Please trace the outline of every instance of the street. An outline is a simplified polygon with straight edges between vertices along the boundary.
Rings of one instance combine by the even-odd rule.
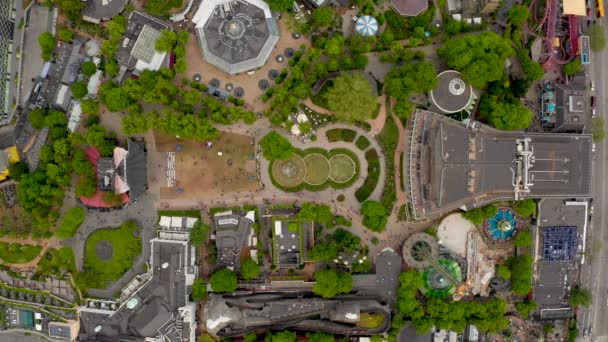
[[[608,271],[605,266],[608,259],[608,233],[606,233],[606,219],[605,206],[608,189],[605,178],[606,163],[608,146],[608,141],[604,141],[596,144],[595,164],[593,169],[594,177],[594,189],[593,198],[594,215],[591,222],[592,228],[587,240],[587,252],[590,256],[581,269],[580,283],[582,288],[591,288],[593,299],[591,307],[581,309],[578,315],[579,336],[581,341],[608,341],[608,289]],[[605,48],[601,53],[592,53],[591,66],[586,68],[589,77],[595,84],[595,94],[597,102],[597,114],[606,120],[607,116],[605,112],[608,107],[605,92],[607,84],[608,72],[604,68],[603,63],[608,57],[608,53]],[[588,328],[592,329],[592,338],[582,338],[583,333]],[[606,28],[603,22],[599,22],[604,26],[605,34]]]

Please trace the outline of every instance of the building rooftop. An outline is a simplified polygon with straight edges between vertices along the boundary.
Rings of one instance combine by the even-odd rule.
[[[398,14],[405,16],[416,16],[420,14],[428,8],[428,0],[391,0],[391,4]]]
[[[135,201],[148,189],[147,176],[147,161],[145,147],[145,142],[137,142],[129,139],[127,143],[128,152],[125,163],[126,163],[126,179],[129,189],[129,197],[131,201]]]
[[[166,60],[167,53],[164,52],[160,53],[155,50],[155,43],[159,36],[161,30],[169,30],[170,26],[162,20],[141,12],[133,11],[128,18],[124,37],[121,41],[118,49],[116,53],[116,58],[119,63],[128,69],[136,69],[140,71],[147,69],[155,70],[159,69]]]
[[[87,0],[87,7],[82,10],[83,19],[94,23],[98,23],[103,20],[109,20],[123,11],[125,7],[129,0]]]
[[[399,278],[401,271],[402,257],[389,248],[385,248],[382,252],[375,257],[375,274],[353,275],[353,290],[364,293],[374,293],[378,295],[392,307],[395,303],[397,292],[399,285]]]
[[[196,32],[199,44],[205,59],[210,63],[230,74],[235,74],[263,66],[279,39],[279,30],[275,19],[272,15],[268,5],[263,0],[208,0],[201,3],[193,19],[196,26]]]
[[[215,241],[218,252],[218,259],[217,261],[218,267],[224,267],[235,268],[239,266],[240,262],[240,256],[243,249],[251,244],[251,238],[253,234],[253,230],[251,226],[253,222],[249,217],[254,217],[254,214],[247,217],[230,212],[228,213],[219,213],[214,215],[215,235]]]
[[[111,157],[100,157],[97,161],[97,180],[98,190],[106,192],[114,191],[114,182],[115,172],[113,160]]]
[[[438,110],[440,112],[444,114],[456,113],[467,109],[472,104],[475,95],[472,86],[464,81],[462,74],[453,70],[447,70],[442,72],[438,76],[438,86],[429,92],[430,99],[432,103]]]
[[[20,48],[19,38],[14,42],[15,35],[20,33],[16,26],[16,22],[19,22],[19,17],[22,13],[21,8],[21,2],[16,0],[4,0],[0,2],[0,74],[5,75],[5,79],[0,85],[0,123],[5,124],[9,123],[14,111],[13,103],[14,103],[15,90],[18,86],[19,65],[17,57],[17,48]]]
[[[547,133],[503,132],[476,122],[462,123],[432,112],[417,110],[407,123],[411,133],[407,143],[409,152],[403,166],[406,171],[407,190],[412,206],[414,217],[418,218],[434,216],[457,208],[470,209],[500,199],[509,200],[526,198],[565,197],[589,197],[591,192],[591,159],[592,139],[590,135]]]
[[[129,298],[122,303],[119,308],[114,311],[103,311],[81,307],[81,330],[80,339],[85,340],[95,337],[103,337],[112,339],[127,338],[157,337],[161,334],[165,336],[165,341],[194,341],[194,324],[193,310],[195,306],[188,301],[190,287],[196,275],[195,256],[195,251],[187,241],[173,241],[154,238],[151,242],[152,248],[147,281],[142,282],[141,286],[130,293]]]

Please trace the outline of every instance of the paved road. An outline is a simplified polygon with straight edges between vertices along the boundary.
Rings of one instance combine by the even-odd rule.
[[[579,313],[579,326],[581,330],[592,326],[594,339],[581,338],[581,340],[603,341],[608,340],[608,292],[608,269],[605,265],[608,260],[608,234],[606,230],[606,222],[608,213],[604,207],[607,199],[608,189],[605,178],[608,149],[608,139],[603,142],[596,144],[596,150],[594,170],[594,197],[593,206],[595,210],[591,225],[592,229],[587,239],[587,252],[592,254],[591,258],[586,260],[586,264],[581,268],[581,283],[583,287],[591,288],[593,296],[593,305],[588,309],[582,309]],[[608,60],[608,49],[598,53],[592,53],[592,65],[586,69],[588,74],[595,84],[594,94],[597,98],[597,113],[608,122],[608,99],[605,95],[608,85],[608,72],[604,68],[605,64],[601,62]],[[598,251],[597,248],[600,244],[604,246]],[[605,31],[607,26],[602,22]],[[594,243],[596,247],[593,252]],[[602,241],[600,243],[593,241]]]

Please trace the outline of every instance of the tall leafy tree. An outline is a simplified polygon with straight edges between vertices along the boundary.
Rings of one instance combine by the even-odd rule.
[[[72,94],[76,99],[80,99],[87,95],[88,93],[87,84],[83,81],[77,81],[72,84],[71,90]]]
[[[96,64],[90,61],[86,61],[88,62],[84,62],[81,67],[82,69],[82,73],[87,77],[91,77],[97,70]]]
[[[570,294],[569,303],[573,306],[583,305],[583,306],[587,307],[591,305],[592,299],[592,292],[587,289],[582,288],[578,287],[576,287],[571,290]]]
[[[328,27],[334,20],[334,15],[335,13],[332,8],[328,7],[319,7],[313,11],[312,16],[312,22],[314,26],[321,27]]]
[[[241,277],[246,280],[254,279],[259,277],[260,273],[260,267],[253,259],[249,258],[241,265]]]
[[[364,226],[372,231],[379,232],[384,230],[387,220],[388,216],[386,210],[383,205],[379,202],[371,200],[367,200],[362,204],[361,209],[361,214],[364,216],[363,221]]]
[[[177,42],[177,35],[175,31],[169,30],[160,30],[161,34],[157,40],[155,44],[155,49],[160,52],[171,52],[175,46]]]
[[[574,75],[582,70],[581,60],[578,58],[576,58],[571,61],[565,65],[563,66],[562,70],[566,75],[570,76]]]
[[[199,278],[197,278],[194,282],[192,286],[192,298],[195,300],[201,300],[206,298],[207,296],[207,284],[203,282],[203,280]]]
[[[295,149],[291,143],[287,139],[276,132],[272,131],[262,138],[259,143],[262,148],[265,158],[269,160],[282,159],[286,159],[295,153]]]
[[[333,86],[329,88],[326,94],[326,100],[328,104],[328,108],[334,112],[336,116],[344,120],[355,121],[362,121],[372,118],[378,106],[377,98],[371,92],[371,85],[363,76],[359,75],[342,74],[334,80]]]
[[[313,286],[313,292],[318,295],[322,296],[324,298],[332,298],[339,294],[348,293],[352,290],[352,274],[344,272],[339,272],[333,269],[325,269],[316,272],[314,275],[315,279],[315,283]]]
[[[214,292],[234,292],[237,288],[237,280],[236,273],[226,268],[215,271],[210,278],[211,286]]]
[[[529,12],[527,7],[523,5],[513,5],[509,10],[507,13],[507,16],[512,25],[519,26],[522,24],[526,21],[527,21]]]
[[[46,61],[50,60],[52,52],[53,52],[55,45],[55,40],[54,36],[50,33],[48,32],[44,32],[38,37],[38,41],[41,48],[41,58],[45,61]]]

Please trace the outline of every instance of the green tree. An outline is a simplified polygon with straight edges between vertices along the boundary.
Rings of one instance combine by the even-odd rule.
[[[492,217],[497,213],[498,209],[493,205],[492,204],[479,208],[472,209],[462,213],[463,217],[468,220],[477,225],[481,225],[485,219],[488,219]]]
[[[210,279],[211,286],[214,292],[234,292],[237,288],[237,278],[236,273],[226,268],[215,271],[211,276]]]
[[[102,47],[101,51],[104,56],[111,58],[114,56],[118,48],[119,42],[120,41],[114,40],[107,40],[102,43]]]
[[[29,172],[28,166],[27,163],[23,162],[16,162],[18,163],[11,164],[9,167],[9,174],[10,178],[19,181],[23,175]]]
[[[58,34],[59,40],[66,42],[72,42],[73,38],[73,33],[69,28],[65,27],[60,27],[57,32]]]
[[[87,83],[83,81],[77,81],[72,84],[71,91],[73,96],[77,99],[81,99],[88,94]]]
[[[600,142],[604,140],[606,135],[604,119],[599,116],[595,116],[597,117],[592,118],[592,124],[591,131],[593,139],[596,142]]]
[[[270,8],[273,10],[281,12],[285,12],[292,8],[293,4],[294,3],[290,0],[269,0],[267,2]]]
[[[511,277],[511,273],[508,267],[504,265],[499,265],[498,268],[498,275],[502,278],[506,280],[509,280]]]
[[[255,332],[250,332],[243,335],[243,338],[244,342],[256,342],[257,338],[257,336]]]
[[[80,0],[54,0],[60,6],[61,10],[70,21],[76,22],[80,21],[82,8],[83,10],[87,4]]]
[[[192,286],[192,298],[196,301],[205,299],[207,296],[207,284],[203,282],[203,280],[199,278],[197,278],[194,282]]]
[[[532,237],[529,231],[527,230],[523,230],[518,233],[513,242],[514,247],[529,247],[532,245],[533,241]]]
[[[344,42],[344,37],[341,35],[337,35],[327,40],[324,47],[324,51],[328,56],[333,57],[338,57],[342,56],[344,50],[345,40]]]
[[[55,40],[54,36],[50,33],[48,32],[44,32],[38,37],[38,41],[41,48],[41,58],[45,61],[46,61],[50,60],[52,52],[53,52],[55,45]]]
[[[81,102],[81,108],[84,113],[95,115],[98,114],[99,110],[99,104],[93,99],[86,99],[82,101]]]
[[[171,52],[175,46],[177,42],[177,35],[175,31],[169,30],[160,30],[161,34],[157,40],[155,44],[155,49],[160,52]]]
[[[274,333],[272,333],[268,332],[266,335],[265,342],[294,342],[297,340],[297,336],[295,332],[285,330]]]
[[[249,258],[241,265],[241,276],[244,280],[248,280],[258,278],[260,274],[260,267],[253,259]]]
[[[590,47],[592,51],[596,52],[600,52],[605,48],[606,44],[606,39],[603,26],[598,23],[589,26]]]
[[[582,70],[581,60],[579,58],[575,58],[570,62],[563,66],[562,70],[566,75],[570,76],[574,75]]]
[[[107,30],[110,40],[114,41],[118,41],[123,37],[126,31],[126,23],[127,21],[125,17],[120,15],[115,17],[107,23]]]
[[[105,64],[105,71],[109,76],[114,77],[118,75],[120,68],[119,64],[115,58],[108,58]]]
[[[314,275],[315,279],[315,283],[312,289],[314,293],[323,297],[324,298],[332,298],[339,294],[348,293],[352,290],[352,277],[351,273],[339,272],[333,269],[325,269],[316,272]]]
[[[334,335],[318,331],[317,331],[313,333],[307,333],[306,336],[309,342],[335,342],[335,339]]]
[[[433,63],[429,61],[430,62],[414,63],[409,63],[391,70],[387,76],[386,83],[386,90],[388,94],[399,99],[404,99],[411,93],[425,93],[437,87],[438,83],[437,78],[437,73]]]
[[[90,61],[87,61],[82,64],[82,73],[87,77],[91,77],[97,70],[96,64]]]
[[[332,87],[327,90],[326,97],[328,108],[334,112],[341,119],[352,121],[362,121],[372,118],[378,106],[377,99],[371,92],[371,85],[363,76],[359,75],[342,74],[335,79]]]
[[[504,64],[506,59],[514,55],[514,51],[509,40],[503,38],[492,32],[484,32],[480,34],[469,34],[448,40],[442,47],[438,49],[438,55],[446,61],[449,67],[462,72],[464,77],[473,87],[481,89],[485,87],[488,82],[495,81],[501,79],[504,73]]]
[[[295,153],[295,149],[291,143],[287,139],[276,132],[272,131],[266,135],[261,139],[259,143],[262,148],[265,158],[269,160],[282,159],[286,159],[290,157]]]
[[[371,200],[367,200],[362,204],[361,209],[361,213],[364,217],[363,218],[363,225],[370,230],[375,232],[379,232],[383,231],[387,221],[388,216],[385,208],[380,202]]]
[[[511,202],[511,205],[520,216],[525,217],[529,217],[533,215],[536,210],[536,202],[532,199],[525,199],[527,200],[523,200],[515,201]]]
[[[529,55],[530,51],[527,49],[523,49],[518,51],[517,55],[520,62],[522,66],[523,71],[530,80],[540,80],[544,75],[544,70],[540,64],[532,60]]]
[[[334,20],[334,15],[335,13],[333,9],[329,7],[319,7],[313,11],[312,16],[312,24],[317,27],[327,27],[331,25]]]
[[[46,109],[37,108],[33,110],[28,114],[28,119],[32,125],[32,127],[36,129],[40,129],[45,126]]]
[[[360,246],[361,242],[360,237],[350,232],[340,228],[334,231],[333,238],[337,245],[346,251],[351,252],[358,250]]]
[[[575,287],[571,290],[570,294],[569,303],[574,307],[581,305],[588,307],[591,305],[592,299],[592,295],[590,290],[581,288],[579,287]]]
[[[92,125],[88,130],[86,134],[86,142],[87,144],[95,147],[99,147],[100,146],[104,143],[105,139],[106,131],[104,127],[99,125]]]
[[[532,270],[532,260],[530,255],[520,255],[509,258],[507,265],[511,272],[511,290],[518,295],[524,296],[528,294],[531,290],[532,286],[531,282]]]
[[[107,95],[102,98],[105,103],[109,112],[117,112],[122,110],[128,107],[132,103],[132,99],[120,88],[117,87],[110,90]]]
[[[331,261],[338,257],[338,248],[335,242],[329,243],[318,242],[308,251],[307,255],[309,261]]]
[[[176,8],[182,6],[182,0],[150,0],[146,2],[145,7],[146,11],[153,15],[162,16],[168,16],[171,9]]]
[[[507,13],[507,17],[508,17],[510,22],[515,26],[519,26],[525,22],[528,18],[528,10],[527,6],[521,5],[513,5],[509,10]]]
[[[190,232],[190,242],[195,246],[200,246],[207,241],[208,233],[209,235],[209,226],[203,223],[199,220],[198,220],[193,227]]]
[[[91,196],[97,192],[97,186],[96,179],[93,177],[81,177],[75,189],[75,194],[78,196],[90,197]]]
[[[84,153],[81,149],[77,149],[73,156],[72,163],[72,168],[78,175],[82,175],[92,177],[96,174],[90,162],[86,157]]]
[[[482,116],[488,118],[489,123],[496,128],[500,130],[519,130],[528,128],[531,122],[533,116],[531,111],[527,107],[523,106],[519,100],[514,101],[514,102],[501,100],[494,97],[483,96],[480,105],[480,111]]]
[[[536,310],[537,306],[537,303],[533,300],[523,300],[525,301],[517,302],[515,303],[515,307],[517,311],[522,317],[524,319],[528,319],[529,317],[529,313],[532,311]]]

